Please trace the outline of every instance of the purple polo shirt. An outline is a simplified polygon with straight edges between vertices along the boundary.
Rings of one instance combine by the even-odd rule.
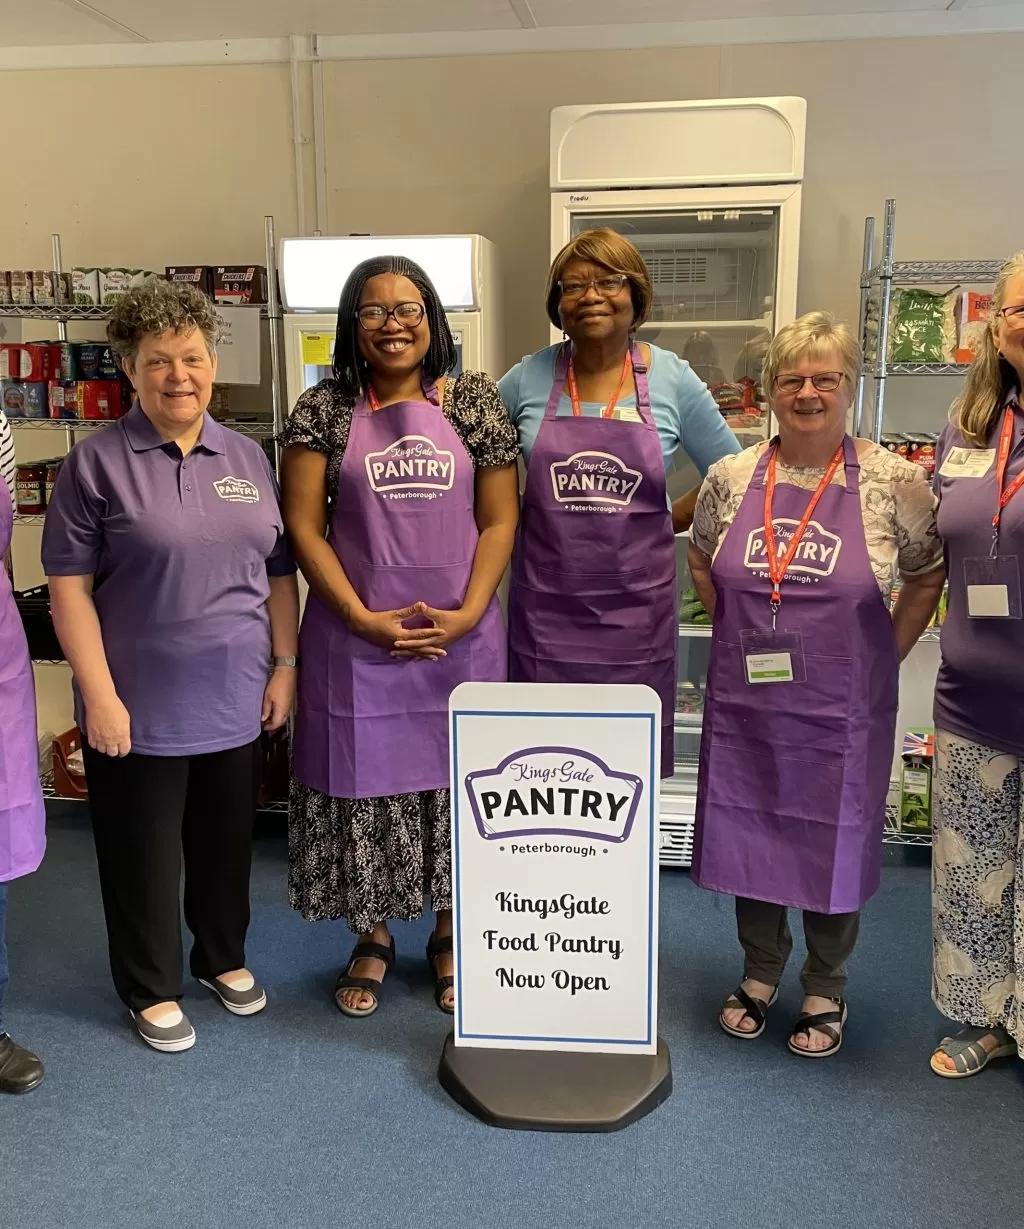
[[[61,468],[47,512],[41,558],[47,576],[94,575],[94,597],[109,666],[118,694],[131,716],[132,750],[143,755],[173,756],[208,753],[241,746],[257,738],[271,649],[267,602],[270,578],[296,571],[285,540],[277,487],[261,446],[206,417],[200,441],[184,459],[177,445],[163,441],[137,403],[121,422],[77,443]],[[81,698],[76,694],[76,720],[85,728]]]
[[[941,661],[935,693],[934,725],[953,734],[1015,756],[1024,756],[1024,619],[968,618],[963,560],[988,556],[992,537],[992,518],[997,507],[996,458],[983,477],[945,476],[939,473],[952,448],[976,450],[978,446],[966,442],[953,423],[946,425],[936,449],[935,489],[939,499],[937,526],[944,544],[949,583],[949,607],[941,635]],[[1011,500],[1002,513],[999,540],[999,555],[1015,555],[1024,580],[1024,489]],[[1024,414],[1014,396],[1007,401],[1014,406],[1015,428],[1005,482],[1007,486],[1024,467]],[[1000,411],[985,447],[997,451],[1003,415]]]

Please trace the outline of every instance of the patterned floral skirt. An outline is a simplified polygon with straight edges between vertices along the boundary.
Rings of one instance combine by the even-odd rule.
[[[394,919],[415,919],[423,913],[424,894],[429,893],[434,910],[451,908],[451,834],[450,795],[448,789],[367,799],[338,799],[305,786],[292,779],[290,790],[289,829],[289,901],[308,921],[345,919],[356,934],[369,932],[376,924]]]
[[[1022,759],[938,730],[936,734],[936,812],[933,837],[933,999],[941,1012],[958,1023],[981,1027],[1001,1025],[1014,1037],[1024,1058],[1024,796],[1022,792]]]

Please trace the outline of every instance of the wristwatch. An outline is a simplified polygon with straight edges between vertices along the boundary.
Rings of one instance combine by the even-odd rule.
[[[271,660],[271,664],[273,668],[282,667],[289,667],[294,668],[300,665],[300,658],[296,656],[274,656]]]

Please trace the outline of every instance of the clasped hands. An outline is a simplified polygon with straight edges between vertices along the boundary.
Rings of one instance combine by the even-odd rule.
[[[438,610],[420,601],[405,608],[380,612],[366,611],[353,619],[352,630],[368,641],[390,650],[391,657],[403,659],[437,659],[446,656],[446,648],[471,631],[479,620],[463,608],[452,610]],[[406,628],[405,621],[414,618],[431,620],[430,627]]]

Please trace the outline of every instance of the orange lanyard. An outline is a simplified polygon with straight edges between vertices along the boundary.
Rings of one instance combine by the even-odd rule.
[[[831,482],[844,457],[844,445],[840,444],[816,489],[798,526],[781,558],[778,555],[772,515],[772,507],[776,481],[776,466],[778,446],[773,444],[767,468],[765,488],[765,541],[769,573],[773,586],[771,601],[773,620],[781,602],[780,586],[793,559],[820,498]]]
[[[371,385],[367,390],[367,400],[369,408],[371,412],[377,412],[381,408],[380,403]]]
[[[616,391],[610,402],[602,412],[602,418],[610,419],[624,387],[627,375],[632,371],[632,361],[630,352],[627,350],[623,366],[622,374]],[[567,379],[573,415],[577,417],[582,416],[582,412],[573,359],[570,356]]]
[[[1004,413],[997,458],[996,478],[998,497],[996,511],[992,519],[993,530],[992,557],[996,557],[998,546],[998,537],[1002,512],[1014,496],[1024,485],[1024,470],[1019,474],[1004,491],[1004,485],[1006,470],[1010,454],[1014,427],[1014,410],[1008,405]]]

